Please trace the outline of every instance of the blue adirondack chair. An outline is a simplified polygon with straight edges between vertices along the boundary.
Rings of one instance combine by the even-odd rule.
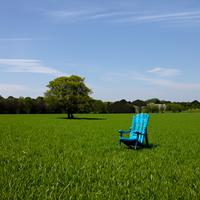
[[[148,142],[147,129],[148,122],[149,118],[149,115],[145,113],[139,113],[141,114],[137,114],[133,117],[132,124],[129,130],[126,131],[122,130],[117,131],[120,133],[119,143],[121,146],[121,142],[122,142],[128,146],[132,147],[136,147],[134,148],[137,149],[137,146],[149,146]],[[129,134],[129,137],[123,137],[123,134]],[[144,144],[144,139],[146,140],[146,144]]]

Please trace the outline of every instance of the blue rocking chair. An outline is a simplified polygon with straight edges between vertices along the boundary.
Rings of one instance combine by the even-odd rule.
[[[143,147],[147,147],[149,146],[147,132],[147,128],[149,117],[149,115],[145,113],[139,113],[141,114],[137,114],[133,117],[132,124],[129,130],[126,131],[122,130],[117,131],[120,133],[119,143],[121,146],[121,142],[132,148],[134,147],[136,150],[138,146]],[[123,134],[129,134],[129,137],[123,137]],[[144,143],[144,139],[146,143],[145,145]]]

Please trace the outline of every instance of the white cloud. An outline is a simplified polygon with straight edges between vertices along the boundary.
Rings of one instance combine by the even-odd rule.
[[[0,59],[0,71],[9,72],[18,72],[25,73],[23,72],[30,73],[35,73],[48,74],[56,76],[64,75],[63,73],[58,70],[57,70],[53,68],[47,67],[42,64],[40,60],[32,59]]]
[[[167,77],[180,75],[181,71],[179,69],[171,68],[165,68],[158,67],[154,68],[148,71],[150,73],[158,75],[162,77]]]

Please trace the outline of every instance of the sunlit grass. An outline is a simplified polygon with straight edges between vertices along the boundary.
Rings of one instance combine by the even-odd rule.
[[[121,199],[200,199],[200,114],[197,113],[185,114],[155,114],[151,115],[148,128],[149,140],[152,147],[148,149],[135,150],[131,150],[124,146],[118,147],[118,129],[128,129],[131,123],[132,118],[131,114],[113,115],[75,115],[81,119],[70,120],[64,119],[65,115],[0,115],[0,199]]]

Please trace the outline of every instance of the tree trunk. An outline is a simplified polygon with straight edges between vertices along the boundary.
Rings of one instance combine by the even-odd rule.
[[[71,114],[69,110],[67,113],[68,120],[69,119],[71,119]]]
[[[67,112],[68,119],[73,119],[74,117],[72,112],[70,111]]]
[[[72,111],[70,114],[71,119],[75,118],[74,117]]]

